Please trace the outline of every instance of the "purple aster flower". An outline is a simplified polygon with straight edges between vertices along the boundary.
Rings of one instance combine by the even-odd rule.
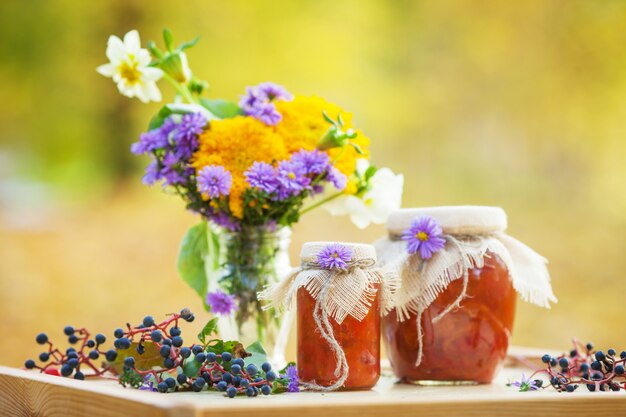
[[[232,175],[221,166],[210,165],[211,166],[206,166],[199,171],[197,177],[197,188],[199,192],[211,198],[216,198],[223,195],[228,195],[232,184]]]
[[[253,111],[259,103],[264,102],[257,87],[249,86],[246,89],[246,94],[242,96],[239,102],[239,106],[243,109],[246,114],[253,112]]]
[[[330,158],[326,153],[315,150],[311,151],[301,150],[290,157],[292,162],[301,164],[305,169],[307,174],[319,175],[328,171],[330,167]]]
[[[153,377],[150,373],[149,375],[145,375],[143,381],[142,385],[137,389],[142,390],[146,390],[154,392],[158,391],[156,390],[158,389],[154,387],[154,382]]]
[[[352,251],[344,245],[336,243],[333,243],[326,246],[317,256],[317,263],[324,269],[332,270],[333,269],[346,269],[352,258]]]
[[[257,119],[265,124],[269,126],[274,126],[279,123],[282,119],[282,115],[277,111],[275,105],[272,103],[265,103],[265,102],[257,105],[249,114],[251,116]]]
[[[207,122],[205,116],[200,113],[191,113],[183,115],[181,122],[178,125],[173,135],[175,144],[175,151],[181,158],[188,159],[198,149],[198,143],[197,136],[203,132]]]
[[[222,315],[226,316],[239,309],[235,301],[235,295],[230,295],[222,291],[218,290],[219,291],[211,292],[207,293],[206,298],[206,304],[210,307],[213,314]]]
[[[212,221],[217,225],[230,231],[236,231],[240,230],[240,226],[238,222],[227,214],[225,213],[213,213],[209,215],[209,216]]]
[[[522,392],[534,390],[537,390],[539,387],[536,381],[534,380],[527,379],[523,373],[520,381],[514,381],[508,385],[513,386],[519,388],[519,391]]]
[[[146,168],[145,175],[143,176],[142,181],[144,184],[150,186],[160,179],[160,174],[158,162],[154,159]]]
[[[281,161],[278,166],[277,171],[277,179],[278,183],[277,192],[277,197],[279,201],[297,195],[309,187],[311,180],[307,177],[305,168],[300,164],[289,161]]]
[[[171,153],[167,153],[164,157],[162,162],[163,166],[160,171],[160,177],[165,180],[163,186],[170,185],[179,184],[185,182],[185,177],[180,173],[177,165],[180,161],[180,158],[176,155]]]
[[[141,134],[138,142],[133,143],[131,146],[131,152],[136,155],[144,154],[163,147],[167,146],[167,134],[164,134],[160,128],[158,128]]]
[[[286,373],[280,377],[285,378],[289,379],[287,390],[289,392],[300,392],[299,385],[299,378],[297,368],[293,365],[289,365],[285,371]]]
[[[257,85],[257,90],[260,96],[264,99],[268,101],[280,100],[284,100],[289,101],[293,99],[293,95],[291,94],[282,86],[272,82],[265,82]]]
[[[444,248],[445,244],[445,240],[442,236],[442,229],[434,218],[427,216],[413,220],[410,227],[403,232],[402,239],[408,241],[407,248],[409,253],[412,254],[419,252],[422,259],[430,259],[433,254]]]
[[[270,164],[263,162],[254,162],[252,166],[244,173],[246,180],[251,187],[257,188],[270,194],[274,192],[277,186],[276,171]]]
[[[344,174],[334,167],[332,167],[329,171],[326,179],[333,184],[335,188],[341,191],[345,189],[347,185],[347,178],[345,174]]]

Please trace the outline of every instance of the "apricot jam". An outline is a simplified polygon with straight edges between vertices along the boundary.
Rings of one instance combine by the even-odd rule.
[[[461,302],[460,307],[444,315],[437,323],[433,324],[431,320],[457,299],[463,289],[463,278],[457,279],[448,286],[423,313],[421,322],[423,334],[423,356],[420,366],[415,366],[418,353],[417,322],[415,313],[404,321],[399,323],[395,309],[383,319],[383,337],[388,358],[397,377],[408,382],[431,381],[490,383],[501,368],[505,359],[511,336],[517,295],[512,283],[507,269],[501,259],[495,255],[488,253],[485,257],[485,264],[483,268],[470,269],[466,298]]]
[[[330,322],[336,339],[346,355],[349,370],[347,379],[342,388],[346,390],[358,390],[372,388],[377,382],[380,376],[380,330],[379,297],[377,292],[371,308],[364,319],[360,321],[349,315],[339,325],[334,319],[330,318]],[[321,336],[317,328],[313,315],[316,301],[305,288],[299,288],[297,296],[297,366],[300,380],[307,382],[314,382],[323,386],[329,386],[338,380],[334,374],[337,363],[335,357],[328,344]]]

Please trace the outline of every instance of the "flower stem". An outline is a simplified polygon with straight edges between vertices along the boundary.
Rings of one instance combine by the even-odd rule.
[[[186,86],[181,84],[165,72],[163,74],[163,78],[167,80],[171,84],[174,86],[174,87],[185,101],[190,104],[193,104],[197,103]]]
[[[300,213],[300,215],[302,215],[326,203],[335,199],[343,194],[342,192],[338,192],[315,203],[303,209]]]

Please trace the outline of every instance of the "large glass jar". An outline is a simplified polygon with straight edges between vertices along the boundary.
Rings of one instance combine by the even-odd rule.
[[[490,383],[502,367],[510,343],[518,291],[527,300],[546,307],[556,300],[552,293],[545,259],[525,245],[505,234],[507,219],[503,210],[496,207],[463,206],[405,209],[392,213],[387,224],[389,235],[375,243],[380,264],[398,273],[401,282],[395,298],[395,307],[383,320],[383,339],[391,366],[396,376],[405,382],[428,383]]]
[[[418,349],[417,324],[417,315],[412,312],[406,320],[399,322],[397,314],[394,310],[383,319],[383,336],[388,359],[396,376],[407,382],[420,381],[469,381],[489,384],[501,368],[506,355],[511,337],[517,294],[512,284],[507,268],[499,257],[489,253],[483,267],[469,269],[466,296],[460,307],[446,314],[436,323],[431,322],[457,299],[463,288],[463,280],[456,280],[440,293],[432,304],[421,315],[423,359],[418,367],[416,364]]]
[[[350,316],[346,317],[341,324],[330,320],[334,336],[344,352],[349,369],[348,377],[343,385],[343,389],[359,390],[372,388],[377,382],[380,376],[380,326],[379,297],[377,293],[370,309],[364,319],[360,321]],[[331,386],[338,378],[334,375],[336,364],[328,348],[328,344],[317,329],[315,321],[312,317],[316,301],[305,288],[299,288],[297,298],[297,324],[298,328],[297,351],[297,362],[299,377],[304,381],[313,381],[317,384],[324,386]]]

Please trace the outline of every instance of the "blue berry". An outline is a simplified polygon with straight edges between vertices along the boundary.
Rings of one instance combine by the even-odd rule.
[[[551,385],[555,386],[559,386],[560,384],[558,378],[554,377],[552,377],[550,381],[551,383]],[[269,382],[269,379],[268,380]]]
[[[255,378],[254,381],[255,383],[262,382],[263,380],[263,378],[259,377]]]
[[[240,365],[238,364],[233,364],[231,367],[231,372],[236,375],[241,373],[242,371],[242,369]]]
[[[162,345],[159,351],[159,353],[162,357],[166,358],[170,356],[171,348],[171,347],[167,345]]]
[[[263,394],[264,395],[269,395],[271,393],[271,389],[268,385],[264,385],[262,386],[261,387],[261,391]]]
[[[94,348],[96,346],[96,342],[93,340],[88,340],[86,344],[87,347],[90,348]]]
[[[575,388],[575,386],[571,385],[567,385],[566,387],[566,391],[569,392],[574,392]]]
[[[51,355],[47,352],[42,352],[39,356],[39,360],[43,362],[45,362],[49,360],[50,356]]]
[[[602,370],[602,366],[601,362],[597,361],[595,361],[591,363],[591,368],[594,370],[598,371]]]
[[[151,336],[152,341],[159,343],[162,339],[162,334],[159,330],[155,330],[153,331],[152,331],[150,336]]]
[[[219,391],[226,391],[227,387],[228,387],[228,383],[224,381],[219,381],[216,386]]]
[[[75,333],[75,329],[71,326],[66,326],[64,329],[64,334],[68,336],[73,335]]]
[[[67,361],[66,364],[73,368],[74,368],[78,367],[79,363],[79,360],[76,358],[72,358]]]
[[[200,345],[193,345],[192,348],[192,353],[195,355],[203,351],[203,347]]]
[[[187,358],[190,357],[191,353],[191,349],[188,347],[184,347],[180,349],[180,354],[183,358]]]
[[[124,338],[119,339],[118,346],[119,344],[119,349],[125,350],[126,349],[130,348],[131,344],[130,340],[129,339],[124,337]]]
[[[595,353],[595,357],[597,361],[603,361],[607,358],[606,357],[603,351],[598,351]]]
[[[563,357],[564,358],[559,359],[559,366],[564,369],[568,369],[569,367],[569,362],[567,358]]]
[[[181,332],[181,329],[177,327],[173,327],[175,328],[170,329],[170,334],[173,338],[175,336],[180,336]]]
[[[617,355],[616,354],[616,351],[613,349],[611,348],[607,350],[608,355],[613,356]]]
[[[114,332],[114,337],[118,339],[124,337],[125,333],[123,329],[119,328],[117,328]]]
[[[66,357],[67,355],[67,359],[78,359],[78,355],[75,350],[71,350],[73,351],[68,351]]]
[[[254,388],[255,387],[248,387],[245,392],[248,397],[253,397],[255,393]]]
[[[239,375],[235,376],[234,375],[232,385],[236,386],[234,387],[239,387],[243,378]]]
[[[205,381],[206,383],[210,385],[212,384],[212,380],[211,375],[207,372],[203,372],[201,375],[201,376]]]
[[[265,362],[261,365],[261,370],[262,368],[263,372],[269,372],[271,369],[272,368],[270,363],[266,362]],[[544,361],[545,362],[547,363],[548,362]],[[548,358],[549,360],[549,355]]]
[[[99,357],[99,352],[95,350],[91,350],[89,354],[89,358],[93,360],[97,360]]]
[[[608,363],[605,363],[604,366],[606,370],[606,372],[612,372],[613,370],[613,365]]]
[[[106,352],[105,357],[108,362],[114,362],[117,357],[117,353],[115,350],[111,349]]]
[[[72,354],[76,354],[76,349],[72,347],[70,347],[66,349],[66,355],[68,355],[69,356],[72,352]]]
[[[203,363],[206,359],[206,353],[205,355],[202,351],[201,353],[199,353],[195,356],[195,360],[200,363]]]
[[[164,381],[168,386],[168,388],[174,388],[176,386],[176,382],[174,378],[170,377],[169,377]]]
[[[226,372],[222,375],[222,379],[224,382],[231,383],[232,383],[233,379],[232,373]]]
[[[586,385],[588,389],[588,390],[592,392],[595,391],[595,384],[588,384]]]
[[[620,354],[620,358],[622,359],[626,359],[626,351],[622,351]]]
[[[252,377],[256,376],[256,375],[258,372],[258,368],[253,364],[248,364],[246,367],[246,372]]]
[[[259,390],[256,386],[254,386],[250,388],[253,388],[254,392],[253,396],[256,396],[254,397],[258,396],[259,392]]]
[[[145,316],[143,320],[143,326],[145,327],[149,327],[154,325],[154,318],[151,316]]]
[[[134,358],[129,356],[124,359],[124,366],[128,368],[134,368],[135,364],[135,360]]]
[[[243,359],[241,358],[236,358],[232,360],[232,364],[234,365],[236,364],[242,367],[242,370],[245,365],[245,363]]]
[[[234,398],[237,394],[238,391],[237,390],[235,387],[229,387],[226,392],[228,397],[230,398]]]
[[[162,393],[166,393],[167,392],[169,388],[166,382],[162,381],[157,386],[157,390]]]
[[[228,362],[232,359],[232,355],[228,352],[224,352],[221,354],[221,358],[223,362]]]
[[[619,375],[623,375],[625,371],[625,369],[623,365],[616,365],[614,369],[615,374]]]
[[[555,367],[557,365],[557,361],[556,358],[551,358],[549,363],[551,367]]]
[[[242,378],[239,385],[244,388],[245,388],[249,387],[250,383],[250,381],[248,379]]]
[[[95,335],[95,340],[97,344],[102,344],[106,342],[106,338],[104,334],[100,333],[99,333]]]
[[[177,380],[180,385],[182,385],[186,383],[187,381],[187,376],[183,373],[181,373],[177,375]]]
[[[168,338],[165,338],[162,343],[164,345],[166,345],[171,346],[172,344],[172,340]]]
[[[591,343],[587,343],[586,345],[586,349],[589,351],[591,351],[593,348],[593,344]]]
[[[277,376],[274,371],[271,371],[266,373],[266,378],[268,382],[274,382],[277,378]]]
[[[25,361],[25,367],[28,369],[32,369],[34,368],[36,364],[35,363],[32,359],[29,359]]]
[[[82,372],[78,371],[77,371],[74,376],[75,379],[79,380],[83,380],[85,379],[85,375]]]
[[[174,336],[172,339],[172,345],[176,347],[181,347],[183,343],[183,339],[179,336]]]
[[[69,364],[65,364],[63,365],[62,366],[60,372],[62,376],[67,377],[71,375],[73,371],[73,369]]]
[[[169,357],[165,359],[163,363],[165,368],[171,369],[172,368],[175,366],[175,362],[171,357],[170,359]]]
[[[588,372],[589,368],[589,365],[586,363],[582,363],[580,367],[580,372],[585,373],[583,372]]]
[[[194,385],[196,385],[200,387],[201,388],[205,386],[206,382],[204,378],[198,378],[194,381]]]
[[[206,355],[206,359],[208,363],[212,363],[216,361],[217,357],[217,355],[213,352],[208,352]]]
[[[68,337],[68,339],[69,343],[73,344],[77,343],[79,339],[77,338],[79,337],[74,334],[73,334]]]
[[[45,333],[41,333],[36,336],[36,341],[38,344],[42,344],[42,345],[48,342],[48,337]]]
[[[143,355],[145,353],[145,349],[143,343],[142,345],[141,343],[137,345],[136,350],[139,355]]]
[[[571,350],[570,353],[570,357],[572,357],[573,358],[577,356],[577,350],[573,349],[575,350]]]

